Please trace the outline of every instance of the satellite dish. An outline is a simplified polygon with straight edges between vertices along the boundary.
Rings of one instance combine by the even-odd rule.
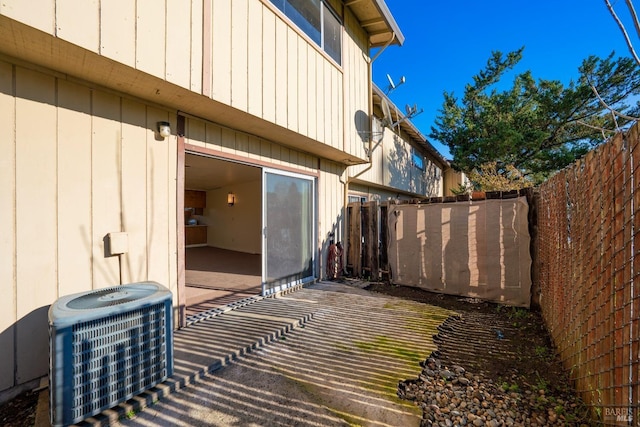
[[[385,127],[389,127],[393,125],[393,120],[391,116],[391,113],[389,105],[386,99],[382,98],[381,101],[381,106],[384,117],[383,118],[383,124]]]
[[[388,94],[399,86],[405,83],[406,80],[404,76],[402,76],[397,84],[394,83],[393,80],[389,74],[386,75],[386,76],[388,80],[389,84],[386,91],[386,94]]]
[[[417,115],[424,111],[421,109],[419,112],[418,109],[417,104],[415,104],[412,106],[411,106],[407,104],[405,107],[406,115],[407,118],[412,118]]]
[[[411,116],[412,112],[413,111],[411,106],[408,104],[406,104],[405,109],[406,114],[407,116]]]
[[[388,92],[389,91],[394,90],[396,86],[395,85],[390,75],[388,73],[386,76],[389,82]]]

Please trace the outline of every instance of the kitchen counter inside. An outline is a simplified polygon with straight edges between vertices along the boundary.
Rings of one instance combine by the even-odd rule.
[[[207,245],[207,225],[201,224],[195,225],[185,225],[185,246],[194,245]]]

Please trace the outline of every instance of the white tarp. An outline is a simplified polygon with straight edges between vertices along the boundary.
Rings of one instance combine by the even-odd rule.
[[[441,293],[473,297],[517,306],[530,307],[531,273],[530,238],[528,228],[528,205],[525,197],[518,198],[435,204],[391,205],[388,212],[389,238],[389,248],[388,253],[392,283],[422,288]]]

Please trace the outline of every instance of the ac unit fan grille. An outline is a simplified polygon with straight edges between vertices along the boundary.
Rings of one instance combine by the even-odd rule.
[[[88,310],[92,309],[108,307],[129,303],[149,296],[154,293],[153,288],[121,288],[113,287],[97,291],[75,298],[68,303],[68,307],[74,309]]]
[[[72,386],[69,404],[72,413],[67,413],[73,423],[112,407],[152,387],[166,379],[168,374],[167,341],[168,321],[166,303],[159,303],[129,311],[75,324],[71,328],[72,365],[69,372]]]
[[[164,303],[156,305],[73,326],[74,382],[77,391],[74,400],[74,407],[78,413],[73,417],[97,411],[110,406],[112,402],[119,401],[146,389],[162,380],[167,374],[165,324],[167,320],[165,316]]]

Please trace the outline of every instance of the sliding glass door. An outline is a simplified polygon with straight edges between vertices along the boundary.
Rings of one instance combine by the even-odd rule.
[[[301,283],[313,280],[315,276],[315,179],[302,175],[267,169],[263,169],[263,176],[263,266],[262,271],[263,295],[267,295]]]

